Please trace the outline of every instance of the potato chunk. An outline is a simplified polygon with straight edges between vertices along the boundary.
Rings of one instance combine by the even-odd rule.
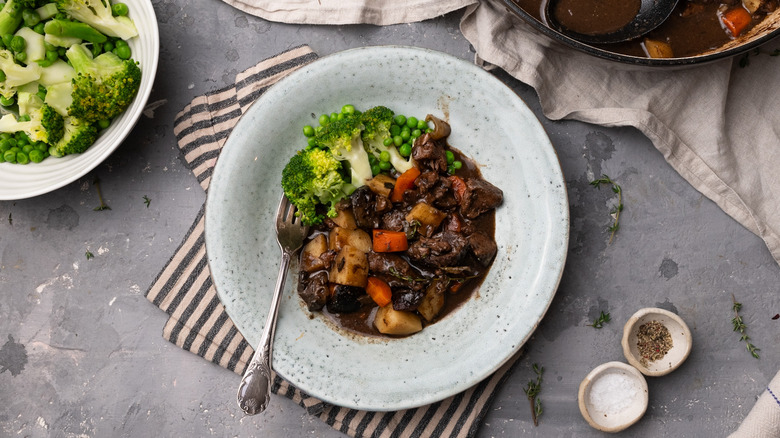
[[[446,213],[443,212],[430,205],[421,202],[415,205],[405,218],[407,222],[411,223],[414,221],[418,221],[421,225],[430,227],[434,229],[438,227],[442,221],[446,217]]]
[[[368,260],[367,253],[360,250],[352,246],[346,245],[338,252],[329,273],[330,282],[343,285],[354,286],[365,288],[368,280]]]
[[[356,248],[361,251],[366,253],[370,251],[372,246],[372,241],[370,235],[362,229],[348,229],[340,227],[334,227],[329,234],[329,243],[330,249],[338,251],[345,246],[349,245]]]
[[[672,48],[668,43],[661,41],[645,38],[642,44],[647,54],[651,58],[670,58],[674,57],[674,54]]]
[[[424,296],[417,309],[426,321],[431,322],[439,314],[445,303],[445,293],[448,281],[444,280],[434,280],[427,288]]]
[[[416,314],[405,311],[399,311],[392,308],[392,303],[378,309],[375,317],[374,324],[380,333],[394,335],[407,335],[422,331],[422,324],[421,320]]]
[[[377,194],[385,197],[389,197],[392,190],[396,183],[395,179],[386,174],[380,173],[370,180],[367,181],[366,184],[371,191]]]
[[[300,268],[304,271],[311,273],[325,268],[325,261],[319,257],[328,250],[328,244],[327,239],[324,234],[318,234],[303,247],[301,258],[301,264]]]
[[[355,220],[354,215],[351,209],[346,208],[337,210],[338,213],[336,217],[330,218],[336,225],[342,228],[353,230],[357,228]]]

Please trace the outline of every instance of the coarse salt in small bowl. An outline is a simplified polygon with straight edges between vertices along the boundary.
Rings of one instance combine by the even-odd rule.
[[[578,400],[581,413],[585,420],[595,429],[606,432],[619,432],[636,423],[646,412],[649,400],[647,383],[643,375],[634,367],[621,362],[614,361],[605,363],[597,367],[584,378],[579,387]]]
[[[660,376],[665,375],[678,368],[688,357],[692,348],[692,337],[690,329],[684,321],[676,314],[667,310],[658,308],[643,308],[636,312],[625,324],[621,343],[625,357],[629,363],[635,367],[646,376]],[[663,338],[653,331],[653,325],[665,330]]]

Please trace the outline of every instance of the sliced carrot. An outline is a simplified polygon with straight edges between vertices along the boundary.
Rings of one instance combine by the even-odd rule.
[[[463,282],[455,282],[449,287],[449,291],[453,293],[457,292],[463,284]]]
[[[393,189],[390,195],[390,200],[393,202],[401,202],[403,199],[403,193],[407,190],[411,189],[414,185],[414,182],[421,172],[418,168],[412,167],[399,176],[396,181]]]
[[[751,14],[747,10],[740,6],[739,6],[726,11],[721,16],[721,21],[733,37],[739,36],[748,26],[752,20]]]
[[[389,304],[392,299],[392,293],[389,285],[381,279],[376,277],[369,277],[366,289],[367,294],[375,301],[378,306],[383,307]]]
[[[448,177],[455,195],[456,201],[461,202],[464,194],[466,190],[466,184],[464,180],[460,177],[455,175],[452,175]]]
[[[373,241],[372,248],[374,252],[392,252],[405,251],[408,247],[407,235],[403,232],[389,231],[390,230],[373,229]]]

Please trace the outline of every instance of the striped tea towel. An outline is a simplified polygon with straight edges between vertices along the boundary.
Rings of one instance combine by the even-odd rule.
[[[749,413],[737,430],[728,437],[730,438],[780,438],[780,372],[778,372],[770,382]]]
[[[243,374],[254,350],[238,331],[220,302],[209,274],[204,237],[204,207],[202,207],[179,247],[147,291],[146,297],[171,316],[163,330],[164,339],[239,374]],[[360,411],[327,404],[303,393],[275,374],[272,392],[289,398],[336,429],[354,437],[408,436],[415,437],[473,437],[488,407],[516,360],[517,355],[490,377],[464,392],[430,405],[398,412],[374,412]],[[233,127],[244,112],[268,87],[287,74],[318,58],[307,46],[300,46],[265,60],[237,75],[235,84],[196,98],[178,114],[174,124],[174,132],[185,161],[197,178],[204,190],[208,189],[211,175],[219,153]]]

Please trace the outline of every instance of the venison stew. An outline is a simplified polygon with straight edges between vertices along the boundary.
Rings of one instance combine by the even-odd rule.
[[[322,313],[339,327],[351,332],[373,336],[408,336],[441,319],[475,294],[488,271],[497,251],[495,239],[495,210],[503,201],[503,191],[483,179],[477,166],[446,142],[451,128],[447,123],[432,116],[427,116],[434,126],[414,139],[409,160],[414,165],[402,173],[393,170],[379,173],[335,205],[335,213],[313,227],[301,253],[298,292],[309,311]]]
[[[592,44],[591,47],[616,54],[642,58],[686,58],[718,53],[734,48],[738,45],[760,39],[764,40],[774,31],[779,0],[680,0],[670,17],[661,25],[644,36],[625,42],[610,44]],[[561,0],[554,9],[553,13],[558,22],[565,23],[566,27],[587,34],[604,33],[626,21],[626,17],[636,5],[631,2],[624,2],[620,8],[610,6],[611,2],[604,2],[597,0]],[[510,9],[526,20],[533,19],[535,26],[546,26],[550,19],[544,15],[547,0],[506,0]],[[764,25],[765,19],[773,23]],[[516,8],[520,8],[525,13],[519,13]]]

